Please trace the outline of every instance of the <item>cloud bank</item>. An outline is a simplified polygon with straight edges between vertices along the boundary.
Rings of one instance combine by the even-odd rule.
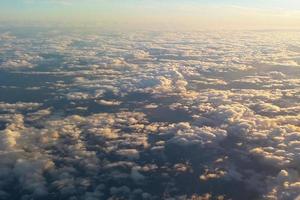
[[[299,158],[300,144],[300,86],[300,56],[298,32],[263,31],[243,32],[148,32],[126,33],[115,32],[87,33],[63,33],[58,30],[47,32],[41,30],[34,37],[29,34],[19,35],[13,31],[1,33],[0,40],[2,53],[0,63],[0,199],[182,199],[298,199],[300,192]]]

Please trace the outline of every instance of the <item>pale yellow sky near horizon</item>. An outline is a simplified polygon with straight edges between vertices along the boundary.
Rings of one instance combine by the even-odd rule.
[[[182,3],[175,1],[168,0],[161,4],[157,1],[151,4],[147,3],[128,4],[121,4],[114,0],[114,5],[100,4],[105,1],[85,0],[85,2],[98,2],[94,4],[80,3],[76,0],[61,1],[57,0],[44,0],[37,4],[35,0],[22,0],[27,3],[22,4],[23,8],[19,5],[18,9],[13,9],[8,6],[8,9],[3,9],[0,15],[0,22],[25,24],[32,23],[48,23],[48,24],[100,26],[116,28],[141,29],[174,29],[178,30],[203,29],[296,29],[300,28],[300,10],[291,8],[282,7],[278,6],[274,7],[245,6],[241,5],[221,4],[206,4],[197,2],[187,3]],[[287,0],[287,2],[297,2],[294,0]],[[220,3],[226,0],[219,0]],[[277,0],[270,0],[275,2]]]

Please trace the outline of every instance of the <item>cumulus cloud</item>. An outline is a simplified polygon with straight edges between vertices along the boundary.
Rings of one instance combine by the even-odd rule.
[[[121,102],[119,101],[115,101],[101,100],[97,100],[96,102],[101,105],[108,106],[117,106],[121,104]]]
[[[42,105],[38,103],[32,103],[18,102],[13,104],[11,103],[0,102],[0,108],[1,110],[6,112],[15,113],[26,110],[34,110],[40,107]]]
[[[26,38],[9,33],[1,34],[0,39],[3,44],[0,48],[4,55],[0,62],[1,77],[0,112],[0,198],[7,199],[14,197],[17,190],[19,199],[49,199],[55,197],[65,199],[194,199],[228,198],[235,199],[295,199],[299,195],[300,109],[299,71],[295,62],[300,56],[300,52],[290,48],[299,38],[298,34],[290,32],[259,32],[153,33],[124,33],[106,34],[90,33],[80,34],[73,32],[62,34],[57,30],[46,34],[42,33]],[[39,54],[35,49],[39,44]]]

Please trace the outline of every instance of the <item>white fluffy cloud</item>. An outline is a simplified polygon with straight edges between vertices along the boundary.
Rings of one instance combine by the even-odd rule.
[[[300,132],[300,89],[298,62],[300,53],[294,46],[298,46],[299,35],[292,32],[255,32],[151,33],[80,34],[76,33],[62,34],[54,31],[48,39],[43,32],[30,39],[2,34],[0,40],[5,44],[1,47],[0,71],[11,78],[0,80],[1,86],[0,105],[0,198],[11,198],[15,191],[20,191],[18,198],[50,198],[54,193],[56,198],[79,199],[122,198],[127,199],[161,199],[162,195],[177,199],[188,199],[194,195],[207,199],[225,196],[234,199],[295,199],[299,194]],[[197,189],[186,188],[185,180],[191,180]],[[221,188],[225,188],[222,193],[209,188]],[[19,80],[17,76],[24,76],[24,81]],[[39,43],[39,54],[35,49]],[[242,192],[237,194],[236,187]]]

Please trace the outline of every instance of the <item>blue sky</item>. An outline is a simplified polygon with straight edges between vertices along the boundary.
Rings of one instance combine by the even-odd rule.
[[[49,10],[56,7],[60,5],[67,4],[80,8],[89,7],[91,3],[94,6],[114,6],[118,5],[127,6],[134,6],[139,4],[150,5],[164,4],[170,6],[178,4],[183,5],[189,4],[206,5],[232,5],[249,7],[270,9],[274,8],[295,9],[300,9],[300,1],[296,0],[166,0],[162,1],[158,0],[0,0],[0,9],[2,10],[9,9],[13,10],[28,9],[38,9]]]
[[[0,21],[20,21],[24,22],[35,21],[61,21],[86,22],[103,21],[116,23],[117,22],[122,23],[126,20],[126,23],[144,22],[161,23],[165,23],[183,21],[187,21],[191,24],[197,22],[197,24],[213,24],[222,23],[222,25],[234,21],[240,18],[240,22],[234,22],[239,26],[246,24],[255,24],[255,20],[260,23],[263,21],[272,25],[275,20],[279,27],[286,24],[293,26],[300,25],[297,23],[300,10],[300,0],[0,0]]]

